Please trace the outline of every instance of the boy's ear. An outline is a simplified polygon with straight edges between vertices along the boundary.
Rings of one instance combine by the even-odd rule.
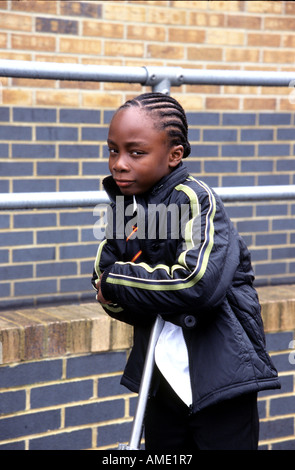
[[[183,157],[184,151],[184,149],[182,145],[176,145],[178,146],[174,146],[170,149],[170,153],[169,166],[172,168],[176,167],[179,164]]]

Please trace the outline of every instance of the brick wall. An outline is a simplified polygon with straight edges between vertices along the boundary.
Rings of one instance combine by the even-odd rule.
[[[60,1],[2,0],[0,4],[0,58],[18,60],[29,60],[105,65],[142,66],[146,65],[175,66],[200,69],[256,70],[294,70],[294,42],[295,7],[293,1],[165,1]],[[10,78],[2,78],[2,101],[6,105],[115,108],[131,94],[137,93],[142,90],[139,85],[91,83]],[[285,111],[294,109],[288,98],[291,89],[275,88],[221,86],[187,86],[172,90],[188,110],[244,110]]]
[[[71,318],[63,311],[58,323],[45,314],[44,305],[53,301],[72,302],[88,300],[94,296],[89,284],[97,243],[93,234],[93,208],[84,209],[0,212],[0,288],[1,310],[0,356],[3,364],[0,368],[0,448],[105,448],[128,436],[135,397],[119,388],[119,378],[128,347],[117,344],[114,338],[121,337],[113,324],[115,336],[102,350],[94,346],[96,335],[89,337],[89,331],[103,329],[93,318],[81,321],[81,305],[78,315]],[[57,1],[1,0],[0,5],[0,59],[107,65],[142,66],[177,66],[200,69],[257,70],[294,71],[295,17],[294,1],[270,1]],[[114,109],[128,98],[150,89],[138,85],[25,79],[0,77],[0,193],[101,189],[102,178],[108,172],[105,144],[108,123]],[[185,85],[170,90],[188,112],[193,153],[187,164],[192,173],[213,186],[294,184],[294,99],[292,86],[284,88]],[[251,250],[258,285],[294,283],[295,249],[294,202],[227,204],[228,210]],[[286,323],[269,329],[269,345],[283,379],[282,394],[265,394],[260,397],[261,447],[270,449],[294,448],[294,366],[288,361],[289,353],[286,345],[294,333],[294,326]],[[41,306],[42,314],[36,319],[36,311],[21,310],[13,319],[10,308]],[[93,423],[92,412],[99,416]],[[67,401],[69,392],[74,402]],[[88,418],[83,422],[82,410]]]
[[[261,392],[259,395],[258,406],[260,421],[260,449],[265,450],[295,450],[295,444],[294,422],[295,402],[294,375],[294,351],[289,351],[294,344],[294,331],[286,331],[266,335],[267,345],[268,350],[271,351],[271,356],[280,376],[281,388],[280,392],[276,391]]]
[[[126,354],[118,352],[47,361],[34,362],[18,365],[12,370],[8,367],[0,367],[1,381],[5,386],[1,388],[0,450],[25,450],[84,449],[97,448],[114,444],[116,439],[126,441],[131,431],[131,419],[134,408],[135,397],[119,385],[119,374],[123,367],[126,358]],[[65,376],[62,375],[65,366],[67,371]]]
[[[136,398],[119,384],[120,376],[126,360],[126,353],[121,352],[93,354],[38,362],[30,362],[13,367],[5,366],[0,367],[1,386],[0,391],[0,450],[73,450],[97,448],[117,447],[117,442],[126,442],[130,435],[133,415],[136,403]]]
[[[24,450],[87,449],[112,447],[122,439],[126,441],[130,435],[132,418],[136,402],[135,395],[120,385],[120,379],[132,341],[132,327],[116,321],[107,316],[97,303],[86,303],[67,306],[1,311],[0,321],[0,450]]]
[[[120,385],[120,379],[132,341],[132,328],[109,318],[95,302],[57,307],[38,308],[1,312],[0,324],[0,450],[44,450],[117,449],[119,442],[128,442],[137,400],[137,396]],[[260,450],[295,450],[295,316],[294,285],[290,287],[263,287],[258,289],[261,302],[267,341],[267,347],[278,370],[282,389],[260,393],[258,404],[260,423]]]
[[[294,71],[294,33],[295,11],[293,2],[220,1],[90,1],[7,1],[0,1],[0,59],[136,66],[153,65],[213,69]],[[0,100],[0,193],[102,189],[101,182],[108,171],[105,141],[112,111],[129,97],[150,88],[127,84],[39,80],[1,77]],[[281,88],[185,85],[171,89],[172,94],[181,101],[188,113],[193,154],[187,161],[188,170],[212,186],[294,184],[294,100],[292,87]],[[0,296],[2,309],[17,305],[30,306],[52,301],[87,300],[93,295],[89,281],[97,245],[92,226],[97,219],[90,208],[81,210],[0,212]],[[229,205],[228,210],[251,250],[258,285],[294,282],[295,250],[294,203],[271,203]]]

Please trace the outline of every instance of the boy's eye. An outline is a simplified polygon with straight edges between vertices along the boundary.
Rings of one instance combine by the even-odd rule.
[[[146,153],[144,151],[134,150],[130,150],[129,153],[130,156],[134,157],[138,157]],[[110,147],[108,147],[108,151],[110,155],[117,155],[119,153],[118,149]]]
[[[130,154],[133,156],[140,156],[144,154],[144,152],[142,151],[141,151],[134,150],[130,151]]]

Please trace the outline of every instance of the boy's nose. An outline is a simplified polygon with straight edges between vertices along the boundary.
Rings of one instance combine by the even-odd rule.
[[[127,171],[128,169],[127,159],[125,158],[124,154],[119,154],[116,159],[113,165],[113,170],[118,171]]]

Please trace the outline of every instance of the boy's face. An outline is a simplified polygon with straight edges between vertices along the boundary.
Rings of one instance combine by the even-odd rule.
[[[168,138],[166,132],[157,130],[150,115],[145,111],[134,107],[130,107],[119,111],[114,117],[110,125],[108,137],[109,157],[109,168],[112,175],[123,195],[135,195],[143,193],[149,190],[163,177],[170,173],[175,166],[180,162],[182,156],[183,150],[182,146],[169,147]]]

